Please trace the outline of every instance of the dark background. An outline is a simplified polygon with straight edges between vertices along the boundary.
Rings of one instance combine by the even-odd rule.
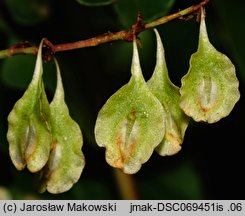
[[[21,172],[16,170],[9,157],[6,137],[7,127],[7,117],[14,104],[23,94],[31,79],[36,56],[22,55],[0,60],[0,194],[7,191],[12,199],[118,199],[127,198],[120,192],[115,172],[105,161],[104,150],[96,145],[94,138],[93,130],[98,111],[109,97],[123,85],[127,83],[130,77],[132,47],[131,43],[117,41],[99,46],[64,52],[56,54],[61,68],[67,103],[72,117],[78,122],[83,132],[84,140],[83,151],[86,158],[86,166],[78,183],[68,192],[58,195],[52,195],[48,193],[38,194],[33,187],[33,175],[25,170]],[[176,155],[169,157],[161,157],[155,152],[148,162],[144,164],[139,172],[131,177],[134,182],[138,197],[142,199],[244,199],[244,147],[244,113],[245,53],[245,28],[243,14],[243,2],[238,0],[211,0],[206,7],[208,34],[213,45],[220,51],[226,54],[235,64],[240,85],[241,98],[229,116],[214,124],[198,123],[191,121],[186,133],[182,150]],[[44,36],[55,44],[70,42],[89,38],[110,31],[117,31],[129,28],[136,18],[138,8],[142,10],[143,17],[146,22],[162,15],[172,13],[200,2],[187,0],[146,1],[118,0],[113,4],[107,6],[93,7],[84,6],[73,0],[53,1],[23,0],[0,0],[0,50],[6,49],[17,42],[26,40],[37,45]],[[190,55],[197,50],[199,24],[194,19],[184,22],[176,20],[161,26],[157,27],[164,43],[167,63],[171,80],[179,87],[181,77],[188,71]],[[151,76],[155,62],[155,38],[151,29],[140,34],[142,46],[140,50],[142,68],[146,81]],[[45,63],[44,77],[47,94],[51,99],[56,84],[53,63]],[[91,3],[96,1],[86,0]]]

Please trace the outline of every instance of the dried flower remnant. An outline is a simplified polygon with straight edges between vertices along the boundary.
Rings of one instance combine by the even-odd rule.
[[[165,130],[165,135],[161,143],[157,146],[156,150],[159,154],[163,156],[176,154],[181,148],[181,143],[183,142],[185,131],[188,125],[189,119],[179,107],[179,99],[180,97],[179,88],[172,83],[169,78],[164,54],[164,50],[162,42],[159,33],[155,30],[157,41],[157,45],[156,64],[153,75],[147,83],[150,90],[158,99],[161,103],[165,111],[164,116],[166,121]]]
[[[111,166],[122,169],[126,173],[131,174],[135,173],[140,169],[141,165],[149,159],[153,151],[163,138],[165,129],[164,113],[162,105],[154,95],[150,91],[143,77],[140,65],[136,41],[134,39],[133,46],[133,55],[131,71],[132,75],[130,81],[110,97],[100,111],[98,115],[95,127],[95,135],[97,144],[102,147],[106,147],[106,160]]]
[[[213,123],[218,121],[229,114],[240,97],[240,94],[238,89],[239,83],[235,73],[235,67],[227,56],[217,51],[209,41],[205,21],[204,12],[202,8],[199,41],[198,51],[192,55],[190,61],[190,67],[188,72],[182,79],[182,85],[180,89],[181,96],[180,101],[180,106],[187,115],[191,117],[196,121],[204,121],[209,123]]]
[[[62,193],[69,190],[79,179],[85,165],[85,161],[84,156],[81,150],[82,149],[83,141],[82,133],[80,129],[78,124],[70,117],[68,108],[65,102],[64,97],[64,91],[59,67],[57,62],[55,59],[57,74],[57,85],[54,97],[50,105],[51,121],[51,126],[52,138],[53,138],[51,154],[47,163],[43,170],[40,173],[40,180],[39,191],[43,192],[47,189],[51,193],[57,194],[58,193]]]
[[[25,168],[25,166],[32,172],[36,172],[42,169],[46,163],[49,157],[50,148],[51,144],[50,123],[50,113],[49,104],[45,92],[43,84],[42,76],[43,72],[42,59],[42,49],[44,38],[40,44],[39,48],[34,72],[32,80],[24,94],[15,104],[13,108],[8,117],[8,128],[7,137],[9,144],[9,151],[11,159],[13,163],[18,170],[21,170]]]

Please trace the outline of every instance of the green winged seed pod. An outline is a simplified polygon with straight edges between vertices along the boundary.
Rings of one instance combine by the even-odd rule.
[[[131,174],[135,173],[140,169],[141,165],[149,159],[154,149],[162,140],[164,136],[165,126],[163,107],[156,97],[151,93],[143,77],[140,65],[136,41],[133,41],[133,55],[131,71],[132,75],[130,81],[109,98],[104,106],[103,106],[98,115],[95,127],[95,136],[98,146],[106,148],[106,160],[111,166],[122,169],[126,173]]]
[[[189,119],[179,107],[179,99],[180,97],[179,88],[172,83],[169,78],[166,64],[165,60],[164,51],[163,45],[159,33],[154,29],[156,35],[157,41],[157,45],[156,64],[154,72],[151,78],[147,83],[150,90],[158,99],[161,103],[163,107],[165,112],[164,116],[166,120],[165,129],[165,135],[161,143],[157,146],[156,150],[161,156],[170,155],[176,154],[181,148],[181,143],[183,142],[185,131],[188,125]]]
[[[42,40],[39,47],[34,73],[32,80],[24,94],[16,103],[13,108],[8,117],[8,128],[7,137],[9,144],[9,150],[11,159],[13,163],[18,170],[24,169],[26,165],[28,169],[32,172],[36,172],[42,169],[48,160],[49,155],[50,151],[51,141],[51,136],[49,127],[49,123],[50,113],[49,104],[45,93],[42,78],[43,71],[42,60],[42,52],[43,40]]]
[[[229,58],[215,49],[209,41],[206,28],[203,8],[202,10],[199,39],[199,44],[197,52],[192,55],[190,61],[190,67],[188,72],[182,79],[182,86],[180,90],[181,95],[180,102],[180,106],[187,115],[192,117],[196,121],[204,121],[209,123],[213,123],[218,121],[229,114],[240,97],[238,87],[239,83],[235,73],[235,68]]]
[[[70,117],[68,108],[64,100],[64,91],[62,81],[58,64],[56,60],[55,61],[57,73],[57,85],[54,97],[50,105],[51,117],[51,129],[53,137],[52,148],[49,160],[45,167],[41,172],[41,184],[40,191],[43,192],[47,189],[51,193],[55,194],[64,192],[70,189],[79,179],[85,164],[84,156],[81,150],[83,143],[83,139],[81,131],[77,123]]]

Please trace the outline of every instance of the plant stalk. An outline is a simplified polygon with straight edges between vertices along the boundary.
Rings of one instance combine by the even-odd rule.
[[[209,2],[209,0],[204,0],[198,4],[179,11],[175,13],[165,16],[156,19],[151,22],[147,23],[142,23],[142,19],[139,14],[137,21],[129,30],[114,32],[110,32],[91,38],[74,42],[67,43],[61,44],[53,44],[47,41],[46,46],[48,48],[44,58],[47,60],[51,60],[53,55],[58,52],[66,51],[88,47],[97,46],[106,43],[121,40],[132,42],[134,37],[140,33],[148,29],[153,28],[171,21],[176,19],[180,19],[184,16],[190,15],[198,11],[198,10]],[[24,54],[32,54],[36,55],[38,50],[38,46],[31,46],[27,43],[21,43],[4,50],[0,50],[0,59],[7,58],[15,55]]]
[[[116,169],[112,170],[114,171],[115,179],[117,184],[118,190],[120,194],[120,197],[125,200],[135,200],[140,199],[137,187],[137,185],[135,182],[134,176],[132,175],[126,174],[121,171],[121,170]]]

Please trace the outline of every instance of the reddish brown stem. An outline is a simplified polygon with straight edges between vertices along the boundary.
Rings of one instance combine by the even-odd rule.
[[[123,31],[115,32],[114,33],[110,32],[88,39],[75,42],[60,44],[52,45],[48,40],[45,45],[47,49],[44,58],[47,60],[51,60],[54,53],[64,51],[78,49],[82,48],[87,47],[97,46],[101,44],[115,41],[120,40],[128,41],[132,41],[139,33],[148,29],[153,28],[160,25],[176,19],[180,19],[184,16],[191,15],[193,14],[210,1],[208,0],[204,0],[198,4],[187,8],[176,13],[161,17],[151,22],[144,24],[142,22],[142,18],[140,12],[138,15],[137,22],[128,30]],[[8,49],[0,51],[0,59],[9,57],[14,55],[21,54],[37,54],[38,47],[34,46],[28,47],[23,46],[19,47],[17,46],[13,46]]]

